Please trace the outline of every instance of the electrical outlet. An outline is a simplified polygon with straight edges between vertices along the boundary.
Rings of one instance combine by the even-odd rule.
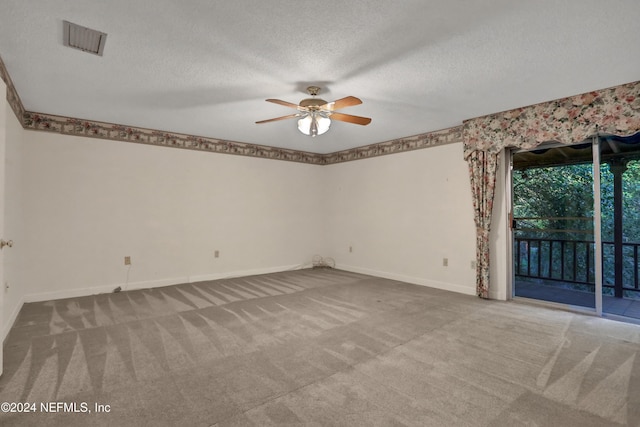
[[[131,257],[129,256],[125,256],[124,259],[124,265],[131,265]]]
[[[215,250],[214,255],[215,258],[219,258],[220,253],[219,250]]]
[[[353,251],[353,247],[351,246],[349,246],[349,252],[352,253]]]
[[[443,258],[442,265],[446,267],[448,266],[448,258]]]
[[[473,269],[475,270],[477,265],[475,260],[472,260],[470,264],[472,270]]]

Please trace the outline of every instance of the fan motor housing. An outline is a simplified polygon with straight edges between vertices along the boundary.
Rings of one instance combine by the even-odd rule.
[[[309,98],[301,100],[298,106],[302,107],[307,108],[311,110],[318,110],[320,106],[327,104],[328,103],[324,100],[319,98]]]

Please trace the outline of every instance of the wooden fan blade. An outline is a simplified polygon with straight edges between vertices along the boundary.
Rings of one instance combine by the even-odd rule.
[[[353,96],[349,96],[323,105],[319,108],[326,110],[331,111],[337,110],[351,106],[362,104],[362,101],[358,98]]]
[[[257,124],[266,123],[270,122],[283,120],[293,118],[299,117],[303,114],[293,114],[285,116],[265,120],[254,122]]]
[[[288,107],[296,109],[299,109],[299,105],[295,104],[285,101],[277,99],[266,99],[267,102],[271,102],[274,103]]]
[[[329,116],[332,120],[334,119],[340,121],[356,124],[363,125],[368,125],[372,119],[364,117],[345,114],[341,113],[334,112]]]

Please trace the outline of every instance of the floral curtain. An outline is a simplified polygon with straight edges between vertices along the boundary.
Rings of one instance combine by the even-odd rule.
[[[489,237],[495,188],[495,181],[497,166],[498,153],[477,150],[470,153],[468,159],[470,178],[473,196],[474,216],[476,228],[476,290],[479,297],[484,298],[489,298]]]
[[[597,133],[625,136],[640,132],[640,81],[611,88],[600,90],[562,99],[472,119],[464,122],[463,138],[465,158],[469,164],[469,168],[477,233],[477,261],[476,265],[477,293],[481,298],[489,298],[489,239],[498,155],[506,147],[533,148],[545,141],[554,141],[565,143],[580,142]]]

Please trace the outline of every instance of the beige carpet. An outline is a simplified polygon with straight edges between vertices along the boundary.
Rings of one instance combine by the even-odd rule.
[[[0,401],[37,403],[36,413],[0,413],[1,426],[172,426],[301,425],[324,426],[640,426],[640,327],[566,312],[519,304],[490,301],[389,280],[333,270],[306,270],[29,304],[25,305],[4,346],[5,356],[4,376],[0,379]],[[73,403],[79,412],[42,413],[42,402],[64,412],[57,402]],[[95,413],[95,404],[109,405],[109,412]]]

